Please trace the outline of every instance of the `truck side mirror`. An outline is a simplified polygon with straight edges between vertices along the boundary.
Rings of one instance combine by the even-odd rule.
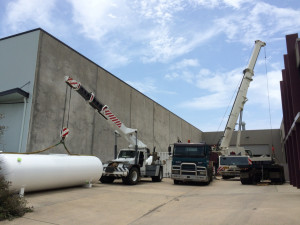
[[[168,149],[169,157],[171,154],[171,146],[169,146]]]

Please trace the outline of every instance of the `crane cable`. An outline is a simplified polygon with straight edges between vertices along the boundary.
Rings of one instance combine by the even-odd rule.
[[[65,120],[65,116],[67,101],[68,97],[67,99],[68,85],[66,85],[65,99],[64,106],[63,116],[62,125],[62,129],[63,131]],[[67,124],[66,128],[68,128],[69,118],[70,114],[70,110],[71,96],[71,91],[72,91],[70,87],[69,91],[70,89],[69,94],[68,109],[67,121],[66,124],[67,122],[66,126]]]
[[[237,93],[239,86],[241,82],[241,81],[239,82],[238,83],[233,93],[227,106],[226,110],[220,123],[218,127],[217,131],[214,136],[213,141],[215,141],[221,126],[229,109],[232,104],[231,104],[236,93]],[[221,140],[223,136],[218,140],[218,143],[216,144],[217,148],[220,144]],[[225,126],[224,131],[226,128]],[[243,80],[243,77],[242,78]]]
[[[32,152],[24,153],[17,153],[20,154],[35,154],[39,153],[44,152],[53,148],[61,144],[63,144],[63,145],[65,149],[69,155],[78,155],[76,154],[72,154],[68,149],[66,146],[64,141],[67,135],[63,136],[62,135],[63,130],[65,129],[64,126],[65,121],[65,117],[67,102],[67,97],[68,85],[66,85],[65,101],[64,106],[63,117],[62,122],[61,139],[59,142],[51,146],[44,149]],[[66,124],[67,125],[66,128],[68,128],[69,121],[70,117],[70,112],[71,94],[71,89],[70,87],[69,97],[68,108]]]
[[[271,148],[272,155],[272,159],[273,158],[277,159],[276,158],[274,150],[273,133],[272,128],[272,124],[271,107],[270,101],[269,86],[268,73],[267,64],[267,60],[266,47],[264,47],[265,66],[265,71],[267,83],[267,88],[268,104],[269,119],[270,127],[271,142],[272,148],[271,146],[272,150]]]
[[[69,98],[67,97],[68,93],[68,85],[66,84],[65,100],[64,105],[63,117],[62,121],[61,138],[60,143],[63,144],[63,145],[65,149],[68,153],[69,155],[73,155],[68,149],[66,146],[64,141],[65,139],[68,135],[69,131],[68,127],[70,116],[70,107],[72,92],[71,88],[69,88]],[[67,98],[68,100],[68,110],[67,114],[66,127],[64,127],[65,121],[65,117],[67,105]]]

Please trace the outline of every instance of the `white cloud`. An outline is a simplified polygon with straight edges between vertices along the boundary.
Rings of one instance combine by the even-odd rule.
[[[207,110],[211,109],[222,108],[228,105],[234,99],[233,96],[238,88],[242,77],[241,69],[236,69],[225,73],[225,72],[212,73],[212,72],[206,69],[202,69],[199,74],[195,75],[189,83],[196,85],[199,89],[204,91],[206,93],[210,93],[203,96],[195,98],[190,101],[185,102],[180,104],[181,107],[188,107],[197,109],[202,110]],[[182,79],[186,81],[186,78]]]
[[[219,6],[220,5],[220,1],[218,0],[189,0],[190,3],[196,5],[205,7],[210,8],[214,8]]]
[[[231,90],[235,90],[240,82],[242,78],[242,69],[238,68],[228,72],[220,72],[214,73],[210,72],[207,70],[201,70],[199,74],[196,76],[196,80],[192,83],[195,83],[197,87],[201,88],[199,89],[207,90],[211,92],[218,92],[222,93],[225,92],[225,93]]]
[[[202,6],[206,8],[212,8],[210,9],[217,8],[221,8],[225,5],[235,9],[240,9],[241,5],[252,1],[252,2],[255,0],[189,0],[189,3],[195,6]]]
[[[28,24],[32,23],[32,26],[45,27],[53,27],[53,23],[51,21],[51,12],[55,6],[56,0],[46,0],[42,1],[38,0],[30,0],[32,1],[24,0],[19,0],[14,2],[10,2],[7,4],[6,13],[5,23],[8,25],[11,30],[15,32],[21,29],[28,28]]]
[[[138,0],[136,1],[135,1],[137,9],[140,13],[141,16],[146,19],[152,20],[156,23],[161,25],[164,26],[168,23],[172,22],[174,12],[175,13],[183,10],[184,6],[183,1],[181,0],[151,0],[153,1],[145,0]]]
[[[280,70],[275,70],[268,72],[268,75],[255,75],[250,85],[249,92],[248,97],[249,95],[249,103],[246,104],[257,104],[261,106],[259,107],[268,108],[269,106],[269,100],[271,105],[271,109],[276,109],[281,108],[281,101],[280,82],[282,79],[282,75]]]
[[[165,79],[169,80],[173,80],[179,77],[178,73],[174,72],[170,73],[169,73],[164,76]]]
[[[144,78],[144,80],[142,81],[124,81],[142,93],[151,97],[153,97],[153,94],[156,93],[173,95],[177,93],[169,91],[161,90],[157,87],[157,85],[155,79],[151,78],[147,77],[149,78]]]
[[[114,50],[110,50],[108,47],[106,54],[105,53],[105,58],[101,59],[101,64],[103,64],[103,67],[106,68],[111,68],[109,69],[121,67],[130,63],[131,61],[130,56],[126,55],[127,54],[122,54],[124,51],[115,52]]]
[[[222,0],[224,1],[224,5],[225,4],[232,7],[236,9],[240,9],[240,8],[243,3],[245,4],[247,1],[243,0]]]
[[[218,26],[208,30],[195,32],[191,30],[183,33],[178,32],[175,22],[181,19],[175,14],[187,9],[187,3],[182,0],[168,0],[140,1],[130,2],[122,0],[117,0],[113,2],[101,0],[103,1],[94,0],[88,3],[78,0],[68,0],[72,6],[73,10],[73,21],[80,26],[80,31],[88,38],[103,44],[113,41],[118,38],[125,42],[127,46],[135,46],[134,48],[128,48],[129,55],[134,55],[139,56],[144,63],[161,62],[168,62],[172,59],[185,54],[191,51],[200,44],[205,42],[215,36],[220,32]],[[119,52],[119,48],[109,50]],[[139,46],[139,51],[136,47]]]
[[[187,82],[194,84],[201,90],[205,93],[209,92],[209,94],[204,95],[182,103],[179,105],[182,107],[187,107],[202,110],[208,110],[227,107],[228,105],[232,106],[234,100],[241,81],[242,75],[240,68],[224,73],[211,73],[207,74],[207,70],[205,75],[200,74],[192,77],[191,81]],[[281,101],[280,86],[279,82],[281,79],[281,70],[276,70],[268,72],[268,81],[266,75],[255,75],[250,85],[247,96],[250,101],[245,104],[257,105],[258,107],[267,108],[269,107],[269,100],[270,98],[271,108],[276,109],[281,108]],[[183,80],[187,80],[184,77]]]
[[[195,67],[199,66],[199,64],[198,59],[185,59],[181,60],[180,62],[178,62],[170,67],[170,69],[174,70],[178,69],[182,69],[188,67]]]
[[[235,13],[229,16],[222,17],[215,20],[215,22],[226,35],[229,41],[240,42],[247,44],[251,43],[255,40],[259,39],[263,40],[268,39],[275,39],[274,35],[280,35],[289,33],[297,31],[300,29],[300,20],[294,19],[300,17],[300,9],[284,8],[280,8],[270,4],[260,1],[255,2],[251,3],[246,7],[240,9],[242,10],[238,13]]]
[[[144,62],[166,61],[175,56],[177,56],[182,53],[183,47],[184,46],[185,46],[187,41],[184,37],[180,36],[176,37],[173,37],[166,28],[161,28],[163,29],[152,30],[149,34],[149,43],[148,50],[144,58]]]
[[[106,35],[108,35],[112,32],[118,31],[118,30],[125,26],[127,26],[130,19],[130,10],[127,6],[126,2],[122,0],[109,1],[101,0],[91,0],[87,2],[79,0],[66,0],[72,5],[73,11],[73,21],[81,26],[80,30],[85,36],[91,39],[99,41]]]
[[[149,45],[145,54],[143,58],[143,62],[147,63],[154,62],[168,62],[173,59],[177,57],[181,56],[190,52],[200,45],[203,44],[209,40],[211,40],[214,36],[218,35],[221,31],[218,27],[213,27],[201,32],[196,32],[189,34],[185,34],[185,36],[179,35],[177,36],[172,34],[169,30],[165,28],[151,30],[153,31],[149,33]]]
[[[227,95],[224,95],[224,93],[220,92],[216,93],[215,93],[203,96],[196,98],[194,98],[190,101],[180,104],[181,107],[187,107],[200,110],[206,110],[217,109],[222,108],[227,106],[229,102]]]

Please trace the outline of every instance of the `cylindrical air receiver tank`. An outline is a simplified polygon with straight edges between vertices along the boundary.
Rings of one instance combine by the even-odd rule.
[[[4,175],[6,181],[10,181],[10,190],[18,192],[22,189],[26,192],[57,188],[76,186],[95,183],[100,179],[103,171],[103,166],[101,160],[94,156],[81,156],[77,155],[55,154],[44,155],[42,154],[20,154],[0,153],[0,174]]]

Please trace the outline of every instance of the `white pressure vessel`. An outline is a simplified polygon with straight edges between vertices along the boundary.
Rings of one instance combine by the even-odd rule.
[[[42,154],[22,154],[0,153],[0,168],[1,166],[0,174],[4,175],[5,179],[11,183],[10,188],[9,189],[16,192],[20,191],[26,192],[74,186],[85,185],[85,184],[89,185],[98,181],[102,175],[103,167],[101,160],[94,156],[81,156],[77,155],[55,154],[44,155]]]

